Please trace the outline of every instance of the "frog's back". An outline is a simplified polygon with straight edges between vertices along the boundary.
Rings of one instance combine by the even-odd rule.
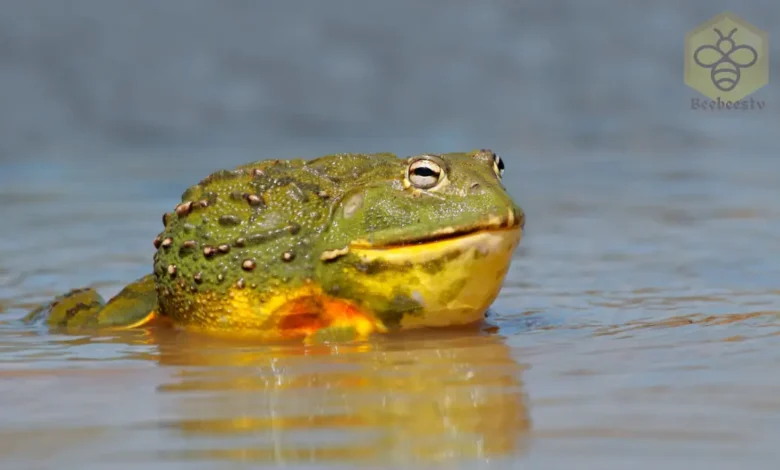
[[[231,171],[218,171],[186,190],[174,211],[163,216],[164,230],[155,241],[154,275],[161,314],[171,317],[176,323],[204,328],[255,331],[266,331],[274,329],[267,323],[279,320],[273,313],[283,308],[294,308],[294,299],[316,299],[320,291],[314,277],[320,254],[314,251],[317,240],[328,227],[332,207],[347,191],[358,186],[363,178],[374,180],[390,166],[381,163],[399,161],[392,154],[337,154],[313,160],[269,160],[243,165]]]

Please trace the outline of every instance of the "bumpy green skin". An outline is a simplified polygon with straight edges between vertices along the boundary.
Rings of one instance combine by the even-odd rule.
[[[164,229],[157,238],[153,275],[132,284],[114,302],[131,299],[136,306],[113,322],[132,323],[153,309],[179,323],[214,323],[220,321],[198,307],[196,299],[210,294],[217,298],[237,289],[251,289],[257,303],[283,289],[314,283],[331,296],[355,301],[369,310],[385,311],[384,321],[389,327],[398,322],[402,312],[413,312],[418,307],[408,295],[374,296],[355,288],[348,276],[370,275],[386,266],[365,266],[351,253],[327,256],[359,240],[371,245],[382,246],[421,242],[448,228],[463,230],[484,225],[487,217],[510,216],[515,222],[524,220],[523,212],[506,193],[497,174],[495,154],[489,150],[435,155],[444,165],[447,182],[433,192],[422,191],[410,185],[407,172],[411,158],[399,158],[391,154],[335,154],[313,160],[261,161],[213,174],[185,191],[175,211],[164,215]],[[102,300],[91,291],[80,291],[81,307],[49,311],[49,324],[56,324],[69,315],[87,318],[84,323],[112,322],[101,310]],[[442,269],[441,264],[424,267],[431,270]]]
[[[223,295],[231,289],[248,288],[260,293],[271,293],[281,285],[296,286],[312,276],[314,267],[312,247],[314,240],[325,227],[330,205],[328,191],[333,192],[336,184],[304,169],[305,161],[265,161],[243,166],[233,171],[219,171],[186,190],[182,197],[182,203],[193,202],[191,210],[168,213],[164,217],[165,229],[158,238],[160,245],[154,259],[154,269],[161,312],[180,321],[188,321],[194,305],[189,294],[211,292]],[[248,270],[243,267],[245,261],[255,266]]]
[[[245,165],[233,171],[217,172],[185,191],[179,211],[165,215],[165,229],[160,235],[161,245],[155,257],[154,267],[161,312],[179,321],[189,321],[195,305],[189,293],[212,291],[220,295],[237,287],[255,290],[261,301],[281,286],[293,288],[314,280],[328,293],[367,304],[383,302],[381,310],[386,310],[389,303],[398,302],[398,310],[414,311],[408,298],[366,299],[366,293],[350,291],[350,285],[342,282],[345,265],[355,265],[359,261],[348,255],[327,262],[320,259],[323,253],[345,247],[352,241],[363,239],[372,243],[397,244],[421,238],[444,227],[469,227],[483,222],[486,214],[506,214],[507,208],[513,208],[518,219],[523,213],[505,192],[494,170],[494,157],[491,151],[438,155],[445,162],[449,184],[436,192],[439,197],[420,197],[421,193],[403,185],[409,160],[390,154],[336,154],[309,161],[263,161]],[[248,262],[254,269],[244,269]]]

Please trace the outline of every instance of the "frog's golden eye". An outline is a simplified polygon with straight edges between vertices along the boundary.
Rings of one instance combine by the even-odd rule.
[[[497,154],[493,153],[493,166],[494,172],[500,180],[503,176],[505,167],[503,160]]]
[[[444,174],[444,169],[436,162],[430,159],[417,159],[408,166],[407,173],[407,179],[414,187],[425,190],[430,189],[438,185],[443,178]]]

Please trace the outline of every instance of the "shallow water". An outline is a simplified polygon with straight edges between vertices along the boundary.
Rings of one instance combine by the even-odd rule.
[[[110,463],[113,467],[208,468],[215,462],[286,464],[295,467],[383,464],[387,467],[445,465],[510,468],[518,462],[545,468],[655,467],[662,462],[713,468],[770,468],[780,455],[775,443],[780,431],[780,288],[780,225],[777,211],[780,189],[768,175],[776,160],[757,157],[731,165],[723,161],[702,169],[693,155],[653,167],[631,158],[578,156],[589,164],[530,163],[506,154],[508,168],[524,167],[506,183],[528,209],[528,230],[488,324],[482,328],[378,338],[366,344],[310,347],[237,344],[181,333],[140,331],[101,337],[73,337],[50,334],[17,322],[27,307],[72,286],[94,283],[108,296],[126,281],[146,272],[159,216],[174,199],[143,195],[146,185],[129,181],[101,201],[90,200],[76,188],[60,187],[48,196],[33,186],[6,190],[3,197],[26,211],[6,211],[4,220],[26,236],[14,241],[4,231],[1,294],[5,311],[0,329],[0,456],[13,468],[99,468]],[[616,170],[629,185],[608,185]]]
[[[775,130],[780,122],[777,80],[755,95],[769,103],[763,113],[696,114],[685,107],[693,93],[681,83],[680,41],[686,30],[730,5],[725,2],[624,2],[622,8],[573,2],[502,3],[450,2],[446,14],[432,2],[415,10],[350,5],[351,16],[333,6],[265,9],[242,1],[218,10],[203,2],[136,2],[133,8],[103,1],[77,0],[72,9],[29,7],[37,2],[7,3],[1,16],[0,104],[0,197],[0,469],[250,468],[278,465],[300,468],[475,468],[692,469],[775,468],[780,455],[780,149]],[[392,151],[402,154],[492,146],[507,162],[506,186],[527,212],[527,230],[488,323],[481,328],[379,337],[363,344],[310,347],[227,342],[189,334],[151,330],[101,336],[65,336],[22,325],[19,319],[33,306],[75,286],[93,285],[106,297],[149,270],[161,214],[174,206],[184,188],[213,170],[267,157],[315,156],[332,151]],[[780,15],[777,2],[742,2],[739,13],[758,23]],[[222,34],[205,34],[205,24]]]

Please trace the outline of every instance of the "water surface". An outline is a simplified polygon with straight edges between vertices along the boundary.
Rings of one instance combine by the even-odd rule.
[[[512,468],[520,461],[545,467],[657,466],[661,461],[712,468],[769,468],[778,456],[775,437],[780,435],[780,288],[780,226],[777,211],[780,189],[767,174],[778,167],[774,159],[753,157],[749,164],[695,167],[696,158],[669,160],[651,166],[630,158],[595,165],[596,157],[582,154],[565,165],[525,162],[519,156],[507,155],[508,186],[528,210],[528,230],[488,324],[480,328],[375,338],[367,343],[310,347],[228,342],[190,334],[151,330],[96,337],[51,334],[17,321],[30,306],[75,285],[96,285],[106,296],[149,269],[153,236],[161,229],[158,215],[176,201],[144,193],[148,183],[142,177],[117,188],[97,177],[94,188],[108,195],[98,202],[75,187],[40,188],[6,186],[4,220],[25,238],[3,231],[0,343],[1,457],[12,468],[99,468],[110,463],[117,468],[207,468],[215,462],[285,464],[298,468],[382,464],[387,467],[445,465]],[[609,185],[617,177],[631,181],[631,185]]]

